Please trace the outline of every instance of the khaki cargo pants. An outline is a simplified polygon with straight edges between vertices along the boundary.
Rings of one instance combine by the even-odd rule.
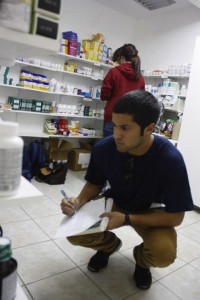
[[[166,227],[157,228],[144,226],[133,226],[132,227],[138,234],[142,238],[143,242],[136,248],[136,258],[137,264],[144,268],[155,267],[165,267],[173,263],[176,258],[177,241],[177,237],[175,229]],[[105,232],[76,236],[72,236],[67,238],[71,244],[86,247],[91,248],[98,251],[108,252],[112,252],[115,248],[117,244],[117,236],[111,231],[105,231]],[[113,205],[113,211],[122,211],[115,205]]]

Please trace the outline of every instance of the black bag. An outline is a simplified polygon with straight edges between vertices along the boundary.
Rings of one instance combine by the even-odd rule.
[[[41,168],[40,169],[37,174],[35,178],[35,180],[39,182],[43,182],[51,185],[64,184],[65,182],[68,169],[68,167],[67,163],[65,163],[59,162],[61,163],[53,162],[55,163],[50,163],[49,166]]]

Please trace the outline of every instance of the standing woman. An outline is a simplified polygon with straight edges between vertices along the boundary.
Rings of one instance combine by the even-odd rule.
[[[110,70],[104,78],[101,90],[101,101],[107,101],[105,108],[104,115],[104,123],[103,136],[105,137],[109,136],[113,134],[112,113],[112,109],[117,100],[127,92],[139,89],[145,90],[145,83],[144,78],[141,74],[141,69],[140,71],[141,63],[139,55],[138,57],[138,52],[135,46],[131,44],[125,44],[116,50],[113,55],[113,61],[119,64]]]

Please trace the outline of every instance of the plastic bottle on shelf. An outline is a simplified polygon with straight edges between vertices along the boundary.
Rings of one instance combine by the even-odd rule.
[[[18,124],[13,122],[0,122],[0,138],[1,142],[0,147],[0,197],[4,197],[11,196],[17,193],[20,185],[21,176],[22,168],[23,144],[23,140],[18,136]]]
[[[182,85],[180,92],[180,96],[186,97],[187,94],[187,90],[186,85]]]
[[[16,294],[17,280],[17,262],[14,258],[10,257],[12,256],[11,242],[9,238],[5,237],[0,237],[0,299],[11,300],[15,299]]]

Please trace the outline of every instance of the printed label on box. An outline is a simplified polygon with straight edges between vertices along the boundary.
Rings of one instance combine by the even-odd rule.
[[[82,166],[82,168],[87,168],[89,164],[90,159],[90,155],[92,154],[89,153],[80,153],[79,156],[78,160],[78,164],[81,164]]]

